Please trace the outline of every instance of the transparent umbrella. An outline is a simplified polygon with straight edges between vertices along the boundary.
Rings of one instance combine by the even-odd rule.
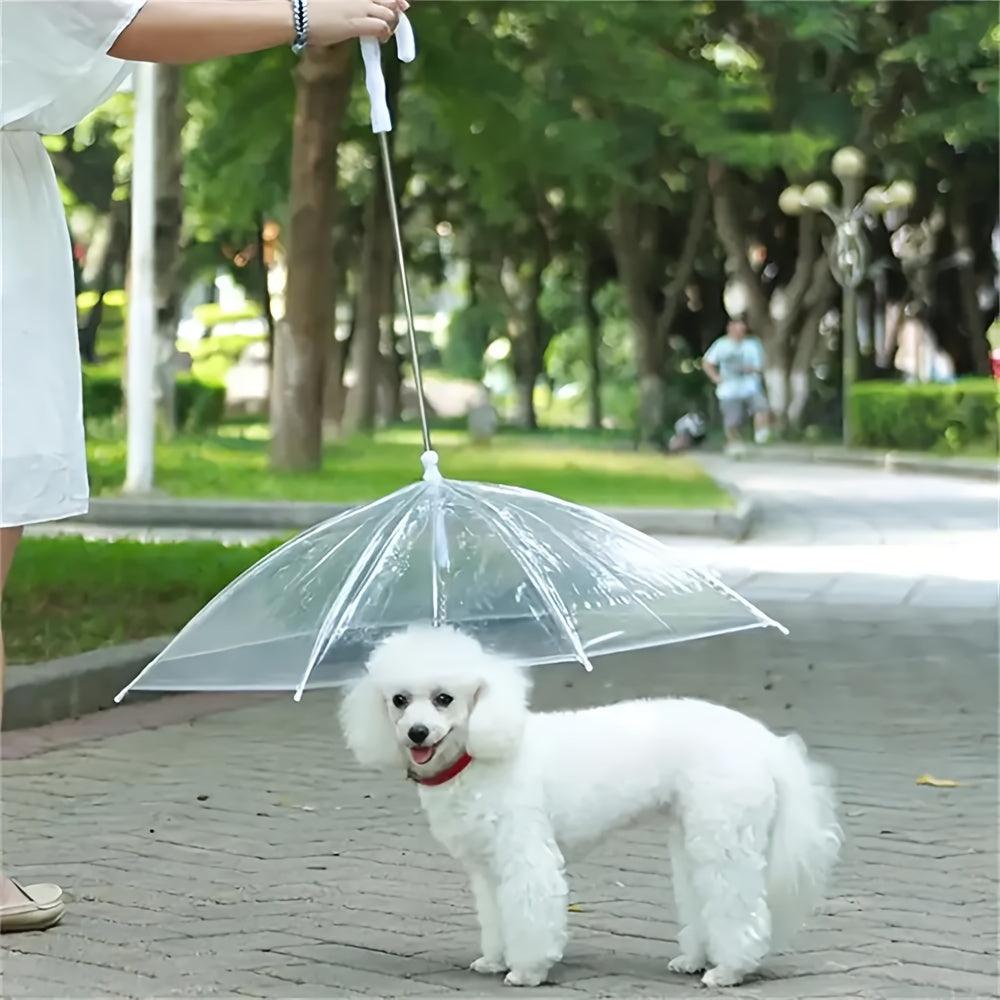
[[[597,656],[778,624],[708,574],[680,564],[671,549],[607,516],[530,490],[445,479],[438,470],[436,453],[424,453],[425,478],[386,497],[318,525],[271,553],[216,597],[130,685],[133,690],[292,690],[298,699],[307,688],[336,686],[359,674],[373,646],[393,632],[414,623],[448,624],[477,637],[483,644],[528,665],[577,661],[589,669]]]
[[[363,45],[374,127],[381,141],[424,443],[422,478],[410,486],[320,524],[272,552],[215,597],[117,697],[132,691],[289,690],[299,699],[306,689],[337,686],[360,674],[373,646],[392,633],[415,623],[453,626],[524,665],[577,661],[589,670],[595,657],[750,629],[781,626],[707,573],[682,563],[673,550],[603,514],[542,494],[518,488],[452,480],[441,476],[427,423],[414,326],[385,133],[389,127],[377,46]],[[398,42],[401,59],[413,58],[412,32],[404,21]]]

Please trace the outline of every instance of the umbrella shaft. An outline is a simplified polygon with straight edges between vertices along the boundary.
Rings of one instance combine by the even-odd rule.
[[[424,450],[431,451],[432,449],[414,320],[410,291],[406,267],[394,182],[386,133],[382,132],[378,136],[385,179],[387,198],[392,226],[411,355],[411,362],[418,404]]]

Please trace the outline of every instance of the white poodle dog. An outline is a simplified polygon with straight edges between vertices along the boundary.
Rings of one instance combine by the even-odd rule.
[[[660,817],[671,854],[681,953],[669,965],[671,972],[704,974],[701,981],[708,986],[737,985],[795,930],[818,902],[842,840],[827,772],[809,760],[798,737],[779,738],[758,722],[725,707],[689,699],[642,700],[579,711],[533,713],[528,710],[529,684],[524,672],[451,628],[414,627],[389,638],[373,652],[365,675],[345,696],[340,715],[348,746],[362,766],[398,771],[414,780],[433,834],[469,872],[481,927],[482,955],[471,966],[479,974],[506,973],[507,985],[538,986],[562,957],[567,940],[568,891],[564,860],[602,842],[610,832],[648,817]]]

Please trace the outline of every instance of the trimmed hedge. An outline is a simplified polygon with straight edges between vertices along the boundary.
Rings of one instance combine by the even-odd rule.
[[[178,375],[176,381],[176,409],[178,426],[186,430],[195,431],[216,428],[222,421],[225,413],[226,393],[223,383],[205,381],[189,375]]]
[[[207,430],[218,426],[223,420],[226,398],[225,386],[219,383],[204,381],[189,375],[177,375],[175,403],[178,427],[185,430],[194,431]],[[122,412],[124,398],[121,375],[116,371],[85,370],[83,377],[83,395],[85,419],[113,418]]]
[[[880,448],[956,452],[971,445],[988,445],[998,448],[999,385],[991,378],[966,378],[950,384],[909,384],[878,381],[858,383],[853,387],[850,399],[852,425],[856,444]]]
[[[113,417],[123,409],[123,392],[120,374],[98,371],[87,371],[85,368],[83,378],[83,405],[85,419],[97,419]]]

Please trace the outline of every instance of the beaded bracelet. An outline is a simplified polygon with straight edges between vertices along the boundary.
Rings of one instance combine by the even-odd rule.
[[[294,38],[291,48],[296,55],[300,54],[306,47],[309,41],[309,21],[308,0],[291,0]]]

